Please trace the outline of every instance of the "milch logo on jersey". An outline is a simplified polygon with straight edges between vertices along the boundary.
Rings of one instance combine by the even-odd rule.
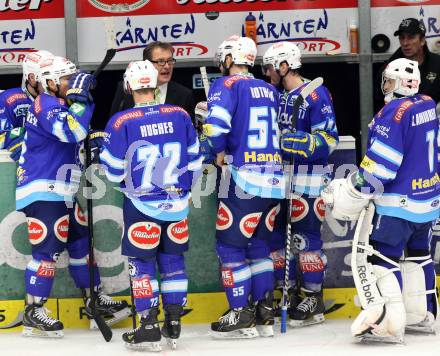
[[[231,212],[229,208],[222,202],[220,202],[217,214],[216,227],[217,230],[225,230],[229,228],[232,225],[233,221],[233,217]]]
[[[40,243],[44,240],[47,235],[47,228],[45,224],[40,220],[35,218],[27,218],[28,232],[29,240],[32,245],[36,245]]]
[[[250,238],[251,238],[255,231],[258,225],[262,215],[262,212],[258,212],[256,213],[252,213],[247,215],[242,218],[239,225],[240,229],[240,230],[245,237]]]
[[[307,202],[304,198],[300,197],[295,197],[297,198],[292,199],[292,205],[291,220],[292,222],[296,222],[301,220],[307,215],[309,210],[309,206]]]
[[[188,224],[187,218],[183,220],[175,223],[170,224],[167,229],[167,233],[169,238],[174,242],[178,244],[183,244],[187,242],[189,237]]]
[[[158,246],[160,241],[161,230],[161,226],[155,223],[151,222],[140,222],[138,223],[132,224],[128,230],[128,238],[131,243],[136,247],[147,250],[152,249]]]
[[[66,215],[60,218],[55,222],[54,227],[54,232],[56,236],[61,242],[66,243],[68,238],[69,222],[69,217],[70,216]]]

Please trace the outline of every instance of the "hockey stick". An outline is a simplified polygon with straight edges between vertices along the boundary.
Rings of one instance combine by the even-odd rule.
[[[281,333],[286,333],[288,298],[289,276],[290,263],[292,234],[291,227],[291,217],[293,206],[291,197],[292,181],[293,183],[294,160],[292,155],[289,163],[288,184],[286,190],[286,197],[288,200],[288,206],[286,220],[286,236],[285,259],[285,277],[283,287],[281,314]],[[294,131],[296,127],[296,122],[298,118],[299,110],[307,97],[323,83],[323,79],[319,77],[311,81],[303,88],[293,104],[291,128],[291,131]]]

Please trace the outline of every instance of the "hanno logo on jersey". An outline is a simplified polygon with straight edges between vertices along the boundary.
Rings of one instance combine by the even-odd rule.
[[[217,214],[216,225],[216,229],[219,230],[225,230],[229,228],[232,225],[233,221],[233,217],[231,212],[227,206],[222,202],[220,202]]]
[[[44,240],[47,235],[47,228],[45,224],[40,220],[35,218],[27,218],[28,232],[29,240],[32,245],[36,245],[40,243]]]
[[[262,214],[262,212],[257,212],[259,213],[252,213],[247,215],[242,218],[239,225],[240,229],[240,230],[245,237],[250,238],[251,238],[257,227],[261,218]]]
[[[309,206],[307,202],[304,198],[300,197],[293,198],[292,201],[291,222],[296,222],[301,220],[307,215],[309,210]]]
[[[69,225],[69,217],[70,216],[66,215],[60,218],[55,222],[54,227],[54,232],[56,236],[60,241],[64,243],[67,242],[68,237]]]
[[[188,225],[188,221],[189,220],[185,219],[184,220],[174,223],[170,224],[167,229],[167,233],[169,238],[174,242],[178,244],[183,244],[187,242],[189,237]]]
[[[273,207],[267,215],[265,219],[265,223],[268,230],[272,232],[274,228],[275,223],[275,219],[278,214],[280,210],[280,204],[277,204],[277,206]]]
[[[324,221],[325,215],[325,207],[324,200],[321,198],[316,198],[314,204],[314,211],[317,217],[320,221]]]
[[[134,11],[139,9],[143,7],[148,4],[150,0],[95,0],[88,0],[89,3],[96,8],[103,11],[113,13],[122,13]]]
[[[138,248],[147,250],[152,249],[158,246],[160,242],[161,227],[157,224],[152,222],[139,222],[139,223],[132,224],[128,230],[128,239],[134,246]]]

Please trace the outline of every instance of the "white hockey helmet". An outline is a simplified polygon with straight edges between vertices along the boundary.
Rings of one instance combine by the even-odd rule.
[[[410,96],[414,95],[418,92],[420,83],[420,72],[418,66],[418,62],[404,58],[399,58],[389,63],[382,74],[382,91],[385,96],[385,102],[389,102],[397,97],[393,94],[398,94],[401,96]],[[394,88],[385,92],[384,87],[385,81],[388,79],[395,79]]]
[[[237,65],[244,65],[253,66],[257,55],[257,50],[255,42],[251,39],[246,37],[240,37],[235,35],[230,37],[226,40],[218,47],[217,54],[217,58],[220,63],[224,63],[227,55],[231,55],[233,63]]]
[[[24,59],[22,63],[22,70],[23,74],[22,83],[22,87],[26,86],[26,82],[30,74],[34,74],[36,82],[40,81],[39,77],[40,75],[40,65],[44,63],[55,56],[50,52],[45,50],[37,50],[39,51],[29,53]]]
[[[71,75],[77,72],[75,64],[68,59],[63,57],[57,56],[52,57],[44,61],[40,65],[40,70],[39,79],[43,87],[46,92],[48,91],[48,80],[53,80],[55,84],[60,85],[60,78]]]
[[[272,64],[276,70],[279,70],[282,63],[285,62],[287,63],[290,69],[297,69],[301,67],[301,53],[299,49],[295,44],[291,42],[284,41],[282,42],[278,42],[272,45],[268,48],[263,56],[263,66],[270,64]]]
[[[124,74],[124,90],[128,93],[135,90],[150,88],[153,89],[157,87],[157,82],[158,72],[154,66],[148,59],[144,61],[136,61],[130,62]]]

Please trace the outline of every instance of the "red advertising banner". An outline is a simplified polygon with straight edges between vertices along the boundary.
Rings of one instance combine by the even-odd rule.
[[[242,0],[238,2],[235,0],[169,0],[95,0],[77,0],[77,17],[102,17],[112,15],[112,16],[141,15],[204,13],[212,11],[223,12],[248,11],[260,11],[283,10],[314,9],[350,8],[357,7],[358,0]]]
[[[39,19],[62,18],[64,17],[64,0],[0,0],[0,21],[5,20]]]

